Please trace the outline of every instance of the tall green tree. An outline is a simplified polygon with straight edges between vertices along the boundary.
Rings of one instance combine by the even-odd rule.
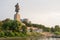
[[[54,28],[52,26],[51,28],[51,32],[55,32]]]
[[[55,25],[55,31],[56,31],[60,32],[60,26],[59,25]]]

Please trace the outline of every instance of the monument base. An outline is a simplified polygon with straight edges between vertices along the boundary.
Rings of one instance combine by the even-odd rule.
[[[16,13],[14,16],[14,20],[20,21],[20,14]]]

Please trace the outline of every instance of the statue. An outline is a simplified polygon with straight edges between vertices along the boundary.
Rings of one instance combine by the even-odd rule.
[[[20,9],[18,3],[15,5],[15,12],[19,12]]]

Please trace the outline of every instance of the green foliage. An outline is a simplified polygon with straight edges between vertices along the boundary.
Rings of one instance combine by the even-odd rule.
[[[59,35],[60,35],[60,32],[56,32],[58,31],[54,32],[54,34]]]
[[[37,27],[38,28],[43,29],[44,32],[50,32],[52,30],[48,27],[44,27],[46,26],[39,24],[41,25],[37,24],[32,24],[33,27]]]
[[[33,27],[35,27],[43,29],[45,28],[45,26],[40,24],[32,24]]]
[[[19,32],[18,32],[14,32],[16,37],[17,35],[19,38],[20,34]]]
[[[55,31],[56,31],[60,32],[60,26],[59,25],[55,25]]]
[[[20,33],[20,37],[25,37],[26,35],[27,34]]]
[[[51,28],[51,32],[55,32],[55,30],[52,26]]]
[[[21,30],[22,28],[22,33],[25,34],[26,34],[27,30],[27,27],[24,25],[22,25]]]
[[[0,21],[0,37],[6,37],[4,36],[9,37],[16,37],[14,36],[20,37],[18,36],[23,37],[27,36],[27,28],[28,26],[31,27],[32,26],[38,28],[43,29],[44,32],[51,32],[55,34],[60,35],[60,26],[58,25],[56,25],[54,29],[53,27],[51,28],[43,26],[45,25],[38,24],[34,24],[26,22],[23,22],[27,25],[22,25],[22,23],[16,20],[15,20],[5,19],[7,20]],[[37,33],[32,33],[32,28],[30,28],[30,30],[31,34],[33,35],[37,35]]]
[[[14,20],[11,26],[11,29],[14,30],[19,30],[19,29],[21,25],[21,23],[15,20]]]
[[[45,32],[50,32],[52,30],[48,27],[46,27],[42,30]]]
[[[19,36],[17,37],[21,36],[25,36],[27,30],[25,29],[27,29],[26,26],[22,26],[21,27],[21,23],[19,21],[7,19],[0,22],[0,37],[12,37]],[[21,32],[20,29],[24,31]],[[2,30],[1,31],[1,29],[2,29]],[[21,28],[22,27],[22,29]]]
[[[9,35],[7,36],[14,37],[15,36],[14,32],[9,32]]]
[[[2,29],[5,30],[9,30],[10,26],[11,26],[11,22],[9,21],[7,21],[3,23]]]
[[[0,33],[0,37],[4,37],[5,35],[5,34],[2,30]]]
[[[5,34],[5,36],[10,37],[14,37],[15,36],[14,32],[10,31],[6,31]]]
[[[5,30],[19,30],[19,29],[21,25],[21,23],[15,20],[7,20],[9,21],[4,21],[3,24],[2,29]]]

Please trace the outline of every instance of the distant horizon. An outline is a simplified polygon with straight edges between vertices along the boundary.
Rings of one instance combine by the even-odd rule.
[[[20,13],[19,14],[21,15],[21,19],[26,18],[30,20],[31,22],[32,20],[32,23],[40,24],[44,25],[48,27],[51,27],[56,25],[60,25],[60,0],[17,0],[19,1],[15,0],[0,0],[0,20],[3,20],[7,18],[14,19],[15,9],[16,2],[17,3],[19,3],[20,7]]]

